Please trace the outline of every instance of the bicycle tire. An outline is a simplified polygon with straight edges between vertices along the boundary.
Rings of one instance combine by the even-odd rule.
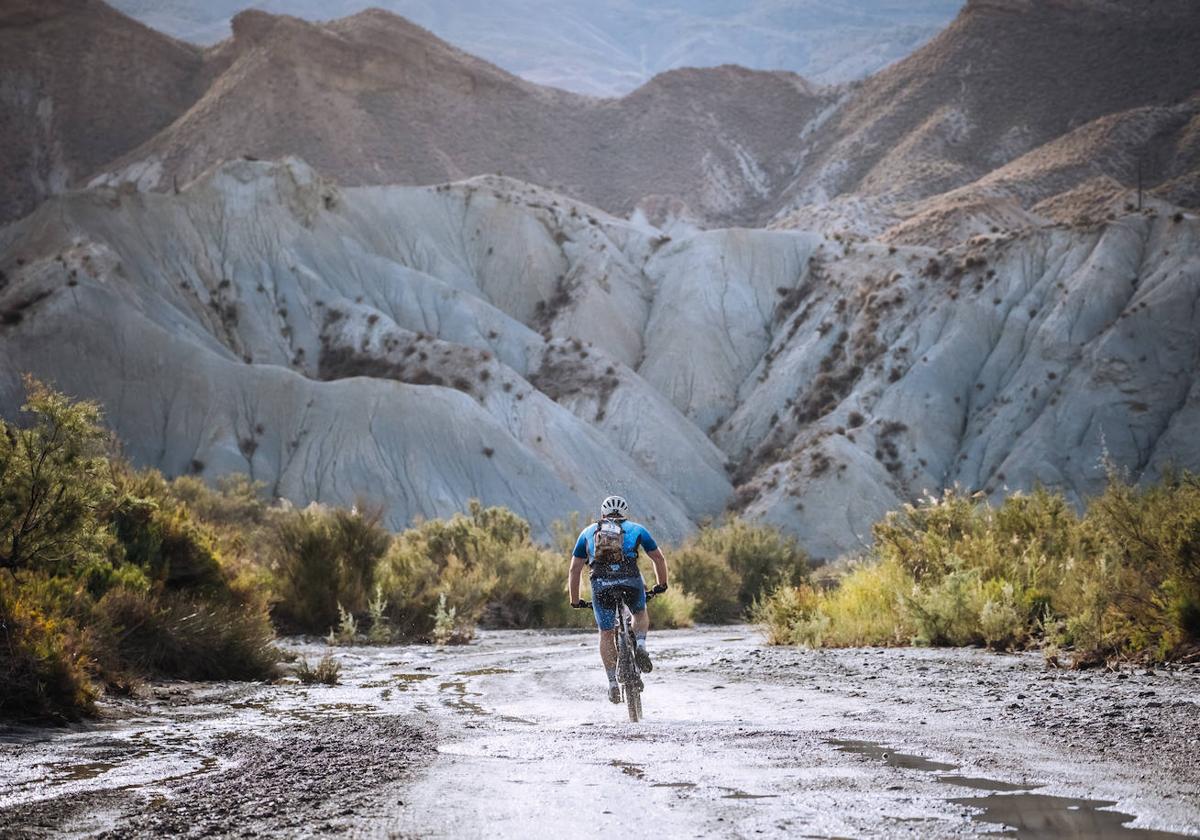
[[[622,596],[618,601],[618,612],[619,620],[616,637],[618,675],[626,704],[629,720],[635,723],[642,719],[641,691],[638,687],[639,674],[634,655],[635,640],[630,622],[631,617]]]

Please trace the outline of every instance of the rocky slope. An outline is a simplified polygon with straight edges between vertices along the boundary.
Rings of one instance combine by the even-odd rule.
[[[1199,318],[1200,222],[1184,213],[1129,213],[1104,224],[979,237],[953,249],[851,242],[812,233],[731,229],[669,235],[511,179],[485,178],[432,188],[337,187],[297,160],[279,164],[242,162],[221,166],[175,196],[97,188],[52,200],[30,217],[0,232],[0,407],[10,415],[21,401],[19,375],[28,370],[76,394],[98,398],[134,458],[172,473],[248,471],[285,498],[350,502],[360,495],[386,503],[392,525],[457,509],[470,497],[512,506],[542,529],[615,488],[624,491],[644,518],[671,539],[730,505],[795,530],[819,557],[856,549],[884,509],[952,484],[990,493],[1046,481],[1081,496],[1100,486],[1102,453],[1139,476],[1197,463]]]
[[[780,196],[779,225],[804,229],[843,229],[870,236],[920,214],[959,218],[983,211],[975,229],[1044,220],[1013,213],[1104,174],[1119,191],[1136,185],[1136,159],[1146,159],[1146,187],[1162,186],[1177,200],[1193,200],[1167,183],[1182,176],[1193,180],[1196,167],[1194,128],[1186,128],[1195,111],[1194,97],[1200,90],[1200,10],[1187,0],[1134,4],[1100,0],[972,0],[949,27],[916,53],[866,80],[813,134],[805,148],[796,179]],[[926,243],[960,241],[966,226],[945,225],[931,231],[922,219],[913,226],[926,232]],[[1022,186],[1009,192],[1010,208],[978,207],[980,194],[994,199],[995,184],[1015,180]],[[972,184],[974,202],[950,191]],[[1187,148],[1167,153],[1175,142]],[[910,230],[902,239],[920,238]]]
[[[7,0],[0,8],[0,147],[0,222],[23,216],[48,195],[60,192],[161,130],[196,100],[205,81],[200,49],[170,39],[118,13],[98,0]]]

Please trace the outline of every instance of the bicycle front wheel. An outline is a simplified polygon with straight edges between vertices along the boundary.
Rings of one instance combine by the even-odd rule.
[[[641,717],[641,702],[640,691],[634,686],[626,686],[625,690],[626,702],[630,722],[638,722]]]

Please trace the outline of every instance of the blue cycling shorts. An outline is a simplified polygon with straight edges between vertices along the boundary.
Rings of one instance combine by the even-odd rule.
[[[613,630],[617,622],[617,601],[614,590],[624,590],[625,602],[633,613],[637,614],[646,609],[646,596],[644,580],[639,576],[616,579],[592,579],[591,584],[591,598],[596,621],[600,630]]]

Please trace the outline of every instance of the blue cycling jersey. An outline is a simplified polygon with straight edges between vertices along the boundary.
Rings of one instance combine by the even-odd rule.
[[[640,524],[629,521],[622,521],[621,525],[623,533],[623,552],[627,559],[636,560],[638,556],[639,545],[648,552],[658,549],[656,542],[645,527]],[[595,551],[594,538],[597,524],[593,523],[584,529],[580,534],[574,549],[573,556],[585,560],[594,560]]]

